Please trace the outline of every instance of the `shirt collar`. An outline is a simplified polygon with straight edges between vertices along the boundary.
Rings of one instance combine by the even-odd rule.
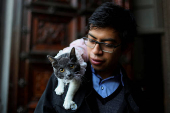
[[[119,74],[116,76],[112,76],[105,79],[104,80],[106,81],[110,79],[119,79],[120,77],[120,81],[122,85],[123,86],[124,86],[123,77],[123,75],[121,69],[120,70],[120,74]],[[92,75],[94,75],[100,79],[101,80],[103,80],[101,76],[95,73],[95,71],[93,67],[92,68],[92,64],[91,67]]]

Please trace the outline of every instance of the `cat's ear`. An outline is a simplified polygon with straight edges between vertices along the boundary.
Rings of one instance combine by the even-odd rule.
[[[71,49],[70,56],[71,61],[76,62],[77,60],[75,52],[75,48],[74,47]]]
[[[57,60],[53,57],[49,55],[47,55],[47,57],[51,63],[53,65],[57,63]]]

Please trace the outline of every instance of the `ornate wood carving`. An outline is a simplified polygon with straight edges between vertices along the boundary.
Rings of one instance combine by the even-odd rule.
[[[94,9],[101,5],[102,3],[107,2],[113,2],[115,0],[86,0],[87,8],[93,8]]]
[[[68,41],[69,34],[68,33],[69,31],[67,23],[71,20],[71,18],[65,19],[64,19],[61,17],[56,17],[46,18],[43,16],[35,16],[34,18],[33,16],[32,29],[32,46],[31,50],[39,50],[43,51],[52,50],[54,51],[59,50],[67,46],[68,46],[69,42]]]
[[[66,3],[70,3],[72,1],[70,0],[33,0],[34,2],[38,1],[47,2],[55,2]]]
[[[33,71],[32,69],[33,73],[33,76],[35,76],[33,83],[34,84],[33,91],[34,98],[38,98],[39,99],[44,91],[45,89],[44,85],[45,86],[46,86],[50,77],[52,73],[52,66],[50,70],[44,69],[38,69],[38,71],[35,67]]]
[[[27,107],[29,113],[33,113],[36,106],[41,96],[44,91],[50,77],[53,72],[53,70],[50,63],[40,63],[32,62],[31,64],[30,62],[29,71],[29,75],[27,80],[28,82],[28,90],[27,95],[24,96],[29,99],[28,100],[27,104],[28,103]]]

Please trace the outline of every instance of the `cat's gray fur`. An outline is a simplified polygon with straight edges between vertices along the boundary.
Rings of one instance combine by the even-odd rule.
[[[70,53],[65,53],[56,58],[53,57],[48,55],[47,56],[52,65],[54,72],[54,73],[58,80],[58,85],[55,90],[56,94],[58,95],[62,95],[64,92],[64,86],[68,84],[66,83],[69,83],[69,87],[64,101],[63,107],[66,109],[77,109],[73,107],[77,106],[76,105],[76,104],[73,100],[73,98],[80,85],[81,81],[81,76],[78,76],[80,72],[80,65],[76,57],[75,50],[75,49],[73,46]]]

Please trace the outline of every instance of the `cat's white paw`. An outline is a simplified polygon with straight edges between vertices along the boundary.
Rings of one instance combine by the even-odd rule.
[[[69,101],[65,100],[63,106],[66,110],[70,109],[75,110],[77,109],[77,106],[74,101]]]
[[[64,93],[64,89],[59,87],[58,86],[55,90],[55,93],[58,95],[62,95]]]

